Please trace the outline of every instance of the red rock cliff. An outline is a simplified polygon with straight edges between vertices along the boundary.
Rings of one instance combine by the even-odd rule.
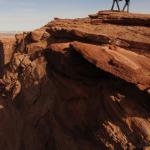
[[[16,35],[15,47],[12,49],[14,53],[8,65],[4,67],[4,74],[0,81],[1,85],[0,108],[0,117],[1,121],[0,128],[0,149],[12,150],[93,150],[108,149],[112,150],[131,149],[150,149],[150,50],[150,28],[150,16],[146,15],[109,12],[99,12],[95,15],[89,15],[89,17],[80,19],[61,19],[57,18],[43,27],[35,31]]]

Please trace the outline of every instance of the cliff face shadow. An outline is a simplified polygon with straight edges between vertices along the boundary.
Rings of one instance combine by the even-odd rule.
[[[0,42],[0,77],[1,77],[3,73],[4,61],[4,51],[3,44],[4,43]]]
[[[49,49],[46,50],[47,69],[47,73],[50,80],[52,80],[53,84],[56,88],[57,98],[54,102],[54,108],[53,115],[55,119],[65,133],[79,139],[86,140],[94,145],[97,145],[97,140],[93,134],[97,134],[101,138],[107,139],[110,135],[108,135],[112,132],[112,136],[118,138],[116,139],[122,141],[122,137],[127,137],[129,141],[135,145],[139,148],[141,148],[146,145],[146,141],[147,143],[149,138],[141,139],[140,134],[144,136],[147,134],[149,136],[148,129],[149,131],[149,124],[147,121],[150,115],[149,110],[150,104],[148,100],[150,96],[141,91],[134,85],[114,76],[109,73],[97,68],[96,66],[90,63],[85,59],[78,53],[72,49],[64,49],[63,53]],[[122,147],[118,144],[114,144],[116,149]],[[99,140],[98,148],[102,147],[101,140]],[[118,131],[114,131],[119,128],[121,134],[120,136]],[[134,134],[131,133],[133,129]],[[138,145],[136,141],[139,141]]]

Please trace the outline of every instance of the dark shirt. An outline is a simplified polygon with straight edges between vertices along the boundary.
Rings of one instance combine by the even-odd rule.
[[[125,0],[128,5],[130,1],[131,0]]]

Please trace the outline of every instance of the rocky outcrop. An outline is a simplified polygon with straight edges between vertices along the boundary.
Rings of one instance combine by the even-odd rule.
[[[0,126],[0,130],[2,130],[2,136],[0,136],[0,149],[13,150],[76,150],[125,149],[150,149],[150,104],[149,100],[150,96],[150,55],[149,51],[150,43],[149,39],[150,31],[148,26],[149,22],[149,15],[143,15],[109,12],[100,12],[96,15],[81,19],[61,19],[57,18],[43,27],[35,31],[16,35],[16,44],[14,48],[14,53],[11,60],[5,69],[5,73],[0,80],[1,85],[0,92],[0,106],[2,118],[2,122]],[[132,18],[135,20],[136,24],[133,24]],[[107,22],[102,20],[108,20]]]
[[[74,42],[70,45],[77,51],[86,59],[97,67],[118,77],[125,80],[126,81],[132,83],[136,85],[140,88],[144,90],[145,89],[149,89],[150,87],[150,78],[149,74],[150,68],[150,59],[144,56],[140,55],[137,54],[133,52],[129,52],[124,49],[114,46],[97,46],[89,44],[86,44],[78,42]],[[142,72],[142,74],[139,73]]]
[[[99,11],[98,13],[93,15],[89,15],[90,18],[92,18],[92,23],[96,24],[107,23],[121,25],[139,26],[145,26],[149,27],[150,25],[150,17],[149,15],[135,14],[130,14],[122,12],[118,13],[117,12],[113,12]]]

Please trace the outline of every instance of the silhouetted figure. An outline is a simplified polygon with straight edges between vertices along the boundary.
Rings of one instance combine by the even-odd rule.
[[[120,11],[119,1],[123,1],[121,0],[113,0],[113,4],[111,10],[114,10],[115,2],[117,5],[118,11]]]
[[[129,12],[130,2],[130,0],[125,0],[125,4],[123,8],[123,10],[124,12],[127,6],[127,12]]]

